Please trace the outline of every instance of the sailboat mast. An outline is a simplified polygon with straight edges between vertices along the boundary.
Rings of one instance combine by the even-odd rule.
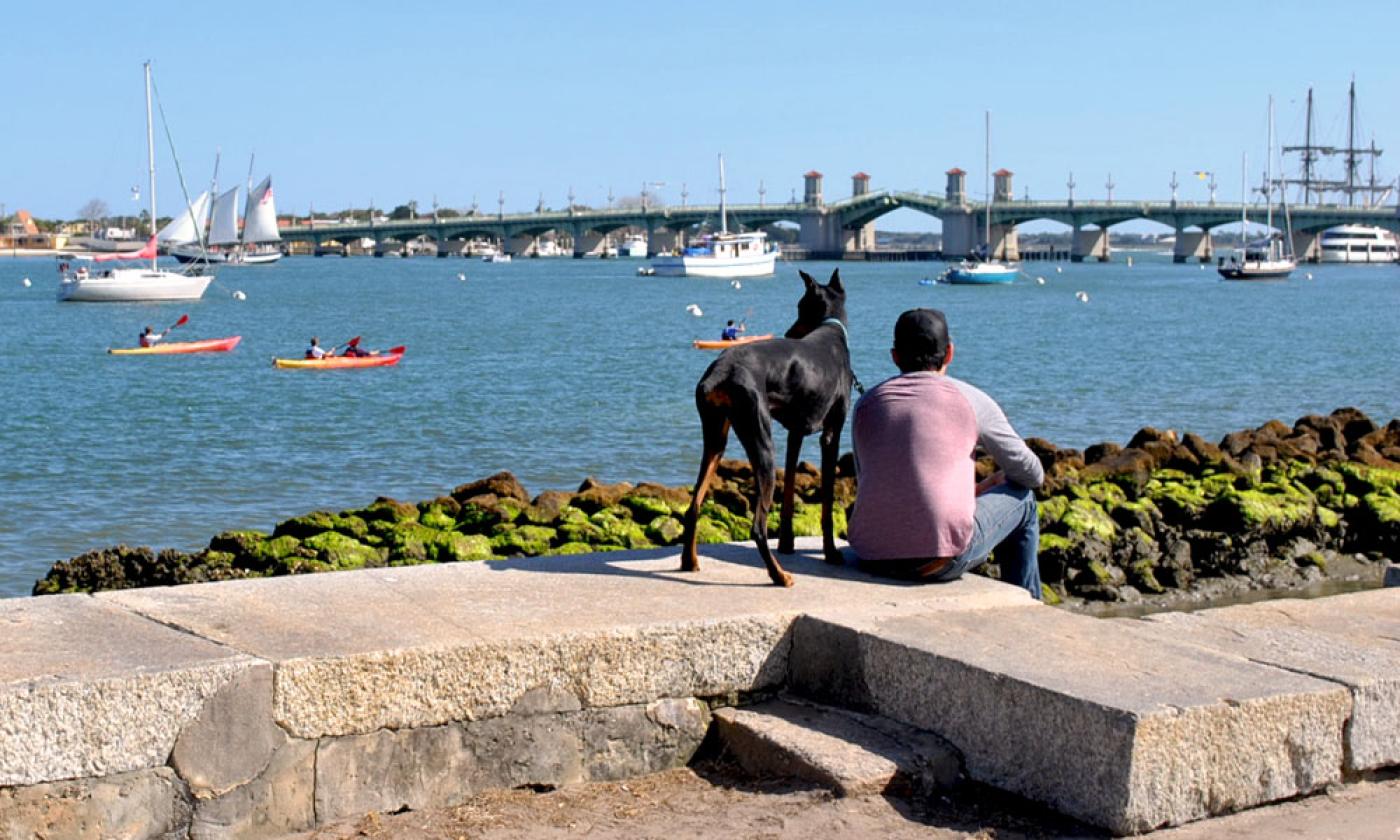
[[[156,200],[156,183],[154,153],[151,84],[151,64],[149,60],[144,65],[148,151],[148,163],[150,206],[150,233],[153,238],[156,234],[157,227]],[[157,256],[152,255],[152,271],[156,270],[157,264]]]
[[[1307,103],[1305,137],[1304,166],[1304,204],[1310,204],[1310,195],[1312,175],[1313,154],[1312,145],[1313,107],[1313,89],[1309,87],[1307,97]]]
[[[1247,254],[1247,205],[1248,201],[1247,172],[1247,153],[1242,153],[1242,165],[1241,184],[1242,188],[1241,235],[1240,251],[1242,255],[1241,262]]]
[[[1266,227],[1268,228],[1268,235],[1272,238],[1272,184],[1271,171],[1273,152],[1273,98],[1270,94],[1268,101],[1267,133],[1265,178]],[[1272,255],[1272,243],[1269,249]]]
[[[986,243],[987,255],[989,259],[991,255],[990,224],[992,195],[991,190],[990,157],[990,110],[985,112],[984,147],[985,156],[984,167],[984,192],[986,199],[986,208],[984,224],[984,238]]]
[[[255,154],[250,153],[250,162],[248,171],[244,210],[242,217],[242,228],[239,233],[238,242],[240,252],[242,249],[245,241],[248,221],[248,217],[251,207],[251,201],[253,188],[253,184],[252,180]]]
[[[726,190],[723,157],[721,153],[718,157],[720,187],[719,191],[720,199],[721,236],[727,235]]]
[[[1346,154],[1347,182],[1347,204],[1351,207],[1354,203],[1354,186],[1356,165],[1354,129],[1355,119],[1355,83],[1353,77],[1349,89],[1348,140]]]

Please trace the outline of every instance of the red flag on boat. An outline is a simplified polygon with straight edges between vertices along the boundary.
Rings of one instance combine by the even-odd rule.
[[[152,236],[141,250],[128,252],[119,252],[103,254],[97,254],[92,257],[93,261],[100,262],[123,260],[135,260],[152,259],[157,256],[156,236]]]

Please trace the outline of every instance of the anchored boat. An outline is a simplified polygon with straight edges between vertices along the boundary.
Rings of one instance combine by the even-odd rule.
[[[1011,283],[1019,273],[1019,267],[1013,263],[988,258],[980,260],[964,260],[954,267],[945,272],[944,279],[946,283],[976,285]],[[984,230],[985,248],[989,250],[991,241],[990,230],[991,207],[994,196],[991,187],[990,152],[990,112],[986,112],[985,122],[985,139],[986,205],[984,221]]]
[[[719,157],[720,191],[720,233],[702,237],[699,245],[683,249],[679,254],[658,257],[653,260],[652,265],[656,276],[680,276],[730,278],[768,276],[774,274],[777,248],[768,244],[764,232],[730,233],[727,228],[727,213],[723,158]]]
[[[119,260],[150,260],[150,267],[120,267],[97,271],[89,270],[85,265],[69,270],[70,263],[65,262],[60,265],[59,299],[65,301],[110,302],[198,300],[214,277],[198,265],[182,272],[167,271],[158,267],[157,235],[155,231],[156,209],[156,179],[151,104],[151,64],[145,62],[146,119],[148,154],[151,236],[145,247],[138,251],[96,255],[90,259],[98,263]]]

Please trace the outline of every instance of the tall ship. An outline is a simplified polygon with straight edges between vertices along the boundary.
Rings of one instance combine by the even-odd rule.
[[[731,233],[727,227],[727,212],[723,157],[719,155],[720,196],[720,233],[702,236],[696,245],[682,249],[680,253],[653,258],[652,267],[656,276],[676,276],[730,278],[769,276],[774,274],[778,248],[768,243],[765,232]]]
[[[218,195],[214,200],[205,225],[201,213],[192,213],[193,222],[183,218],[173,220],[157,237],[171,255],[185,263],[205,262],[235,265],[272,264],[281,258],[280,233],[277,227],[275,202],[270,175],[255,187],[249,178],[247,199],[240,224],[238,208],[239,190],[237,186]],[[197,209],[202,209],[209,193],[205,193],[195,202]]]
[[[1380,227],[1361,225],[1343,225],[1325,230],[1321,235],[1319,243],[1320,251],[1319,260],[1324,263],[1393,263],[1400,259],[1400,250],[1397,246],[1397,237],[1395,233]]]
[[[200,299],[213,278],[202,266],[192,266],[180,272],[159,268],[156,224],[156,176],[152,117],[151,66],[149,61],[144,64],[145,83],[151,235],[143,248],[138,251],[100,254],[85,260],[97,263],[113,261],[149,262],[149,266],[142,265],[124,266],[105,269],[89,268],[85,263],[74,267],[68,262],[61,263],[58,297],[63,301],[115,302],[156,301],[183,301]]]

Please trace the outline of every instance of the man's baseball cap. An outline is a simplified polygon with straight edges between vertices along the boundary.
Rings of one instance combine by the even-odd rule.
[[[941,367],[950,344],[946,319],[941,310],[918,308],[903,312],[897,320],[894,330],[894,349],[904,358],[910,361],[920,358],[926,359],[933,365]]]

